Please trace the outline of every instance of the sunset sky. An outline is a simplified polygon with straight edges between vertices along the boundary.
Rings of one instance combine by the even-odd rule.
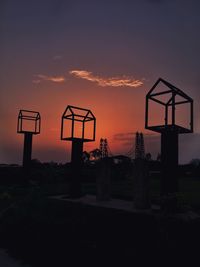
[[[145,96],[156,81],[160,77],[172,83],[194,99],[194,133],[180,136],[180,162],[187,162],[194,158],[200,158],[200,121],[199,117],[200,83],[200,33],[200,0],[194,0],[66,0],[33,0],[2,0],[0,4],[0,70],[0,163],[22,163],[23,135],[16,132],[17,124],[17,117],[20,109],[39,111],[42,118],[41,134],[33,137],[33,157],[43,162],[48,161],[65,162],[70,160],[70,142],[65,142],[60,140],[61,117],[67,105],[71,105],[91,109],[97,120],[96,142],[85,144],[84,149],[89,151],[99,146],[99,138],[107,138],[110,148],[114,154],[126,154],[133,145],[135,131],[145,132],[145,142],[146,152],[151,152],[154,159],[160,150],[160,136],[144,129]],[[182,120],[186,116],[183,111]]]

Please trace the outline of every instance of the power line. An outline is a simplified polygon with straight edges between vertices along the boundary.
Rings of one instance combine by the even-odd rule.
[[[131,158],[144,158],[145,156],[145,150],[144,141],[144,137],[142,132],[136,132],[135,138],[135,142],[134,144],[134,139],[129,149],[126,153],[123,153],[123,155]],[[108,143],[107,139],[100,138],[100,145],[101,157],[109,157],[107,156],[113,157],[114,155],[114,154],[111,149]]]

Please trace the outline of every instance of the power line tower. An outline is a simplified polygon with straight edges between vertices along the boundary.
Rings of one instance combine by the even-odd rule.
[[[141,154],[141,158],[145,158],[145,151],[144,140],[143,133],[140,133],[140,146]]]
[[[140,158],[140,156],[139,153],[140,155],[139,150],[140,150],[139,147],[139,132],[136,132],[135,141],[135,158]]]
[[[149,177],[148,172],[147,163],[145,159],[145,155],[144,140],[143,133],[136,132],[135,143],[135,150],[134,171],[134,205],[136,209],[149,209],[151,205],[150,201],[149,192]]]
[[[144,140],[143,133],[136,132],[135,143],[135,156],[136,160],[138,158],[144,158],[145,156]]]
[[[108,157],[108,142],[106,138],[104,141],[104,157]]]
[[[101,158],[109,157],[108,156],[108,144],[107,139],[105,139],[101,138],[100,140],[100,144]]]

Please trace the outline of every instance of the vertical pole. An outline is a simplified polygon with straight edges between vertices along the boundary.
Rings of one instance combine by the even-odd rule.
[[[99,201],[109,201],[111,197],[111,166],[112,162],[110,158],[106,157],[107,158],[102,158],[97,164],[97,168],[96,187],[96,200]]]
[[[93,127],[94,125],[93,130],[93,141],[95,141],[96,129],[96,119],[94,119],[94,123]]]
[[[27,169],[29,169],[29,168],[31,164],[32,147],[32,136],[33,134],[29,132],[26,132],[24,135],[24,143],[23,160],[23,167]]]
[[[37,119],[36,117],[35,126],[35,132],[37,132]]]
[[[85,131],[85,121],[83,121],[82,130],[82,139],[84,139]]]
[[[81,196],[81,173],[82,161],[83,145],[83,141],[81,140],[82,139],[72,140],[71,164],[72,171],[71,174],[70,187],[69,191],[70,195],[70,197],[77,198]]]
[[[166,105],[165,108],[165,126],[169,125],[168,124],[168,105]]]
[[[151,207],[150,196],[150,184],[148,167],[148,163],[145,159],[141,158],[136,158],[134,161],[134,197],[133,202],[135,210],[136,209],[148,209]]]
[[[72,116],[72,124],[71,133],[71,137],[74,138],[74,116]]]
[[[172,99],[172,125],[175,125],[175,95],[173,92]]]
[[[62,116],[61,123],[61,141],[63,138],[63,130],[64,118]]]
[[[146,103],[145,116],[145,128],[149,127],[148,126],[148,98],[146,95]]]
[[[174,209],[176,208],[176,200],[175,193],[178,192],[178,133],[174,131],[166,131],[161,133],[161,164],[162,168],[161,185],[161,198],[165,200],[163,204],[165,210],[165,208]]]
[[[190,119],[190,129],[192,133],[193,131],[193,101],[191,101],[190,110],[191,115],[189,116],[191,116]]]

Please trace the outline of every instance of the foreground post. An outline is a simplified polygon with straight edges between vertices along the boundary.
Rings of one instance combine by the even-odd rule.
[[[61,131],[61,140],[72,141],[71,160],[71,172],[69,193],[71,197],[75,198],[79,198],[82,194],[81,189],[81,169],[82,165],[83,145],[84,142],[88,142],[95,141],[96,119],[91,111],[87,109],[72,106],[68,105],[64,112],[62,116]]]
[[[149,184],[150,184],[149,178],[149,174],[147,165],[147,160],[145,160],[145,153],[144,142],[143,133],[136,132],[135,145],[135,150],[134,171],[134,208],[139,209],[148,209],[151,207],[150,196],[150,188]]]
[[[134,162],[134,204],[134,208],[139,209],[149,209],[151,206],[149,190],[150,185],[149,184],[149,176],[147,167],[147,163],[145,159],[141,158],[137,158]]]
[[[172,211],[176,210],[177,206],[177,201],[176,194],[178,191],[178,134],[191,133],[193,132],[193,100],[187,95],[182,91],[168,82],[160,78],[159,78],[148,93],[146,97],[146,105],[145,128],[156,132],[161,133],[161,164],[162,168],[161,183],[161,206],[164,210],[168,211]],[[152,102],[158,106],[163,108],[159,112],[161,115],[163,111],[163,118],[158,124],[152,123],[151,118],[152,120],[153,116],[149,116],[149,106]],[[189,123],[183,122],[182,118],[188,114],[188,119]],[[164,86],[168,90],[162,88],[159,91],[158,86]],[[181,119],[177,118],[177,114],[181,114]],[[187,112],[183,107],[187,107]],[[189,115],[188,113],[189,108]]]
[[[24,143],[23,158],[23,167],[30,167],[32,152],[32,136],[33,134],[28,132],[24,134]]]
[[[111,197],[111,159],[107,157],[103,158],[97,163],[97,176],[96,180],[97,192],[96,197],[97,201],[109,201]]]
[[[20,110],[18,117],[17,132],[17,133],[21,133],[24,134],[24,140],[23,159],[23,168],[28,170],[29,169],[31,165],[32,145],[32,139],[33,135],[36,135],[40,133],[41,123],[41,118],[39,112],[24,110]]]

